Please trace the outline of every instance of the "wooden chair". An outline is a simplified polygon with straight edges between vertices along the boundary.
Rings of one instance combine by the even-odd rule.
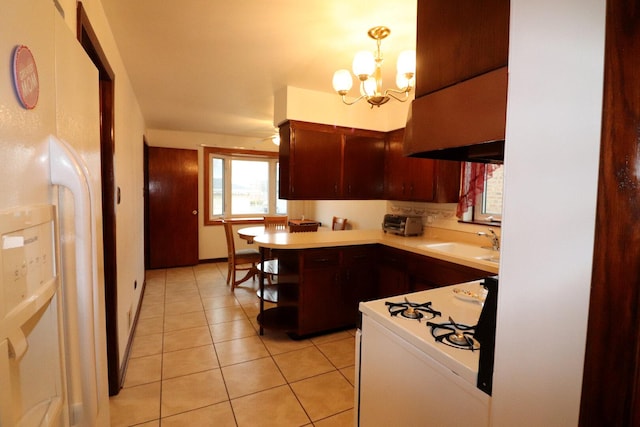
[[[277,215],[279,216],[264,216],[264,222],[265,232],[282,231],[286,231],[287,227],[288,220],[288,216]]]
[[[345,230],[346,228],[347,220],[346,218],[336,217],[334,215],[332,222],[332,230]]]
[[[289,232],[293,233],[300,232],[316,232],[318,229],[318,225],[320,225],[316,222],[317,223],[301,224],[292,224],[294,223],[289,224]]]
[[[226,238],[228,253],[228,269],[227,284],[231,284],[232,292],[238,285],[260,273],[256,265],[260,263],[261,259],[259,251],[255,249],[245,249],[235,250],[234,234],[231,221],[223,221]],[[246,275],[241,280],[236,280],[236,271],[247,271]],[[242,265],[245,267],[240,267]]]

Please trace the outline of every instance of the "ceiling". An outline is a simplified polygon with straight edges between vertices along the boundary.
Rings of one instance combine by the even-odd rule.
[[[158,1],[154,0],[101,0],[148,128],[267,138],[273,135],[273,97],[275,92],[286,86],[333,93],[331,81],[334,71],[340,68],[350,69],[354,53],[359,50],[375,50],[375,41],[367,36],[368,28],[384,24],[391,29],[391,35],[382,42],[382,51],[386,61],[383,67],[384,87],[395,86],[395,60],[400,50],[415,49],[416,0],[237,0],[233,1],[205,0]],[[354,86],[350,93],[355,97],[358,90]]]

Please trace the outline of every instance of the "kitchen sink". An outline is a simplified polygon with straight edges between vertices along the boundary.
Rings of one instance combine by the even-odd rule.
[[[499,252],[491,249],[464,243],[454,242],[447,242],[443,243],[425,244],[424,246],[426,249],[433,250],[465,258],[472,258],[485,261],[499,263],[500,257]]]

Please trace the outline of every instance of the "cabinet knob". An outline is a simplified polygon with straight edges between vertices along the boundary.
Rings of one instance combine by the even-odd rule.
[[[197,210],[193,210],[192,213],[193,215],[197,215],[198,213],[198,211]]]

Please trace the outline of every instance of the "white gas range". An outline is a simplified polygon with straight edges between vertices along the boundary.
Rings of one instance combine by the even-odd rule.
[[[398,425],[489,426],[491,387],[479,386],[478,376],[481,350],[475,328],[483,311],[483,302],[487,293],[482,280],[361,303],[362,324],[358,330],[356,362],[356,420],[358,426]],[[496,300],[496,295],[492,293],[487,302]]]

